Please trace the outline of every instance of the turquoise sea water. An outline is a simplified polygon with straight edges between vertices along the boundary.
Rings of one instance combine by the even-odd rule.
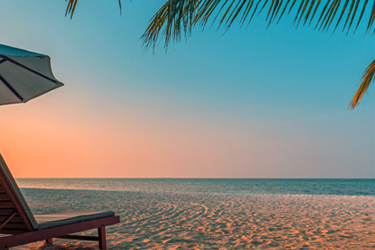
[[[65,189],[84,190],[130,191],[135,192],[177,193],[228,193],[251,194],[301,194],[324,195],[345,195],[356,196],[360,195],[371,196],[375,196],[375,179],[28,179],[18,178],[17,182],[21,188]]]

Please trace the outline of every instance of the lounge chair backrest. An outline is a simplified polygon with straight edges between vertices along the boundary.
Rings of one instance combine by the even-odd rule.
[[[6,164],[0,153],[0,233],[7,234],[15,234],[37,229],[37,223],[33,215],[22,194],[17,185]]]

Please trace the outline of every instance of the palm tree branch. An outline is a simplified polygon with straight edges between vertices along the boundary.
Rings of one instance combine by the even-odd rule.
[[[333,31],[334,33],[340,23],[341,20],[348,5],[349,1],[350,0],[346,0],[343,7],[342,11],[339,18]]]
[[[303,10],[303,6],[307,4],[305,3],[308,3],[308,1],[301,1],[300,5],[297,12],[296,16],[292,24],[293,26],[293,23],[294,25],[295,23],[298,28],[298,25],[299,21],[297,24],[296,23],[299,16],[300,16],[300,20],[301,18],[303,15],[303,13],[305,11],[302,11],[301,15],[300,13],[301,11],[302,9]]]
[[[329,20],[329,25],[328,22],[328,18],[327,20],[327,24],[326,22],[325,28],[326,28],[328,23],[328,28],[330,26],[333,20],[336,15],[337,11],[339,7],[339,3],[340,5],[339,1],[337,1],[335,6],[333,7],[332,8],[332,9]]]
[[[279,22],[284,13],[288,8],[288,14],[296,10],[292,25],[298,26],[303,19],[303,25],[310,24],[316,18],[315,28],[325,31],[334,26],[333,33],[341,22],[343,22],[343,31],[350,31],[354,21],[357,19],[354,33],[360,25],[367,17],[365,10],[368,4],[368,0],[363,1],[359,0],[337,0],[327,1],[320,10],[321,0],[300,0],[298,5],[296,0],[291,1],[289,0],[169,0],[158,10],[158,14],[153,17],[150,24],[142,36],[145,47],[154,47],[160,32],[164,33],[166,49],[171,41],[179,41],[183,31],[187,37],[194,26],[198,23],[204,28],[208,23],[211,18],[212,24],[218,22],[218,26],[226,29],[230,28],[235,21],[239,20],[241,27],[246,20],[250,23],[255,14],[259,14],[265,11],[267,12],[266,18],[269,27],[274,21]],[[375,1],[367,21],[367,32],[371,31],[375,20]],[[69,0],[69,2],[75,2],[79,0]],[[358,21],[357,18],[357,13],[359,13]],[[343,16],[346,16],[344,23]],[[335,20],[338,15],[337,22]]]
[[[286,9],[287,9],[288,5],[290,1],[291,0],[287,0],[287,1],[282,12],[281,13],[277,22],[278,24],[280,20],[284,14]]]
[[[374,81],[375,77],[375,61],[374,59],[366,69],[363,74],[362,78],[361,83],[351,102],[350,103],[348,108],[354,109],[359,103],[361,100],[366,91],[367,91],[370,84],[370,83]]]
[[[309,26],[310,26],[313,19],[314,18],[318,8],[320,6],[321,0],[318,0],[318,1],[315,7],[312,17],[310,19]]]
[[[232,18],[232,20],[236,19],[244,5],[245,5],[247,1],[246,0],[242,0],[241,4],[237,9],[234,14]]]
[[[370,27],[373,25],[375,18],[375,14],[372,14],[375,13],[375,1],[374,1],[371,12],[372,13],[370,17],[369,20],[366,32],[369,32]]]
[[[307,16],[307,15],[305,16],[303,15],[305,12],[309,3],[310,2],[306,1],[301,12],[297,25],[297,27],[298,27],[300,23],[302,18]],[[302,7],[302,2],[301,5]],[[312,2],[314,2],[313,0]]]
[[[320,24],[321,24],[319,29],[321,29],[323,24],[324,24],[324,20],[325,20],[328,14],[327,7],[329,10],[328,5],[329,7],[329,1],[328,1],[323,8],[323,9],[320,16],[314,29],[316,29],[319,25]],[[321,18],[324,17],[323,19]]]
[[[226,17],[230,11],[235,2],[236,1],[234,1],[230,3],[227,9],[222,17],[221,21],[220,22],[219,27],[221,26],[224,21]],[[227,19],[227,21],[225,25],[225,26],[229,28],[230,26],[230,22],[228,21],[230,17],[230,15]],[[224,6],[224,4],[221,9],[222,10]],[[228,2],[228,0],[225,1]]]
[[[268,27],[269,27],[271,23],[275,20],[276,16],[276,15],[280,10],[280,9],[282,6],[280,2],[278,0],[277,9],[275,8],[270,19]]]
[[[271,5],[267,14],[266,20],[268,20],[269,16],[270,17],[270,21],[271,21],[276,9],[278,8],[279,1],[277,0],[276,1],[272,1]],[[270,13],[271,14],[271,18],[270,15]],[[266,2],[265,3],[266,5]]]
[[[244,14],[242,16],[240,21],[241,25],[242,26],[247,18],[248,14],[249,14],[252,7],[254,3],[254,0],[250,1],[248,1],[248,3],[245,10],[244,9]]]
[[[261,0],[258,0],[258,1],[251,16],[249,20],[249,24],[250,23],[254,16],[260,3],[261,3]]]
[[[352,24],[358,8],[360,1],[361,0],[357,0],[356,4],[354,8],[354,12],[353,10],[351,18],[348,28],[347,33],[347,35]]]
[[[315,1],[317,0],[312,0],[312,3],[311,1],[310,6],[308,10],[306,16],[305,14],[304,23],[303,25],[306,25],[306,23],[309,17],[313,7],[314,7]]]
[[[368,0],[365,0],[365,1],[363,5],[361,13],[359,19],[357,23],[357,25],[355,29],[356,31],[358,27],[360,23],[360,21],[361,21],[366,7],[368,2]]]
[[[266,19],[268,22],[268,27],[274,22],[278,23],[288,8],[290,0],[168,0],[156,13],[141,38],[145,47],[155,47],[161,31],[165,40],[164,45],[166,50],[171,41],[179,41],[183,32],[186,38],[190,35],[192,29],[196,24],[200,23],[203,28],[207,25],[210,18],[215,15],[212,24],[219,20],[219,27],[230,28],[236,19],[239,18],[241,27],[247,19],[249,24],[256,13],[258,15],[265,10],[269,3]],[[333,31],[334,33],[348,9],[342,31],[350,31],[360,5],[361,0],[333,0],[326,3],[320,12],[315,28],[319,27],[323,31],[328,30],[336,16],[339,12],[339,16]],[[300,4],[296,5],[297,0],[293,0],[288,11],[289,15],[293,9],[298,8],[292,25],[298,27],[302,19],[304,20],[303,25],[310,25],[316,15],[322,0],[301,0]],[[367,68],[363,74],[361,84],[348,107],[353,108],[358,104],[371,83],[375,78],[375,59]],[[367,24],[366,33],[370,32],[373,26],[375,19],[375,2],[374,0]],[[79,0],[66,0],[68,2],[65,14],[73,17],[78,1]],[[363,19],[368,2],[368,0],[365,0],[362,5],[361,12],[358,18],[354,32],[357,30]],[[118,0],[120,11],[122,10],[121,0]],[[258,6],[262,4],[260,9],[258,12]],[[348,10],[349,2],[350,6]]]
[[[343,30],[341,31],[344,31],[348,22],[350,18],[350,16],[353,10],[354,6],[356,0],[352,0],[351,5],[349,9],[349,10],[345,23],[343,27]]]
[[[69,2],[68,3],[66,10],[65,15],[70,15],[70,16],[72,19],[76,8],[76,6],[78,2],[78,0],[64,0]],[[120,12],[121,15],[122,13],[122,7],[121,0],[118,0]]]

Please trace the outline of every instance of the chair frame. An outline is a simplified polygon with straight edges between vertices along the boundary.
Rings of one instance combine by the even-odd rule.
[[[0,157],[0,185],[0,204],[3,205],[2,210],[8,213],[3,221],[0,220],[0,233],[5,234],[11,234],[0,237],[0,250],[7,250],[11,247],[19,246],[37,241],[45,240],[48,243],[53,244],[53,238],[59,238],[77,240],[99,241],[99,249],[106,250],[106,236],[105,227],[114,224],[120,223],[120,218],[116,215],[94,219],[89,219],[73,223],[41,229],[35,229],[35,226],[32,221],[36,219],[30,217],[20,203],[21,198],[14,189],[9,183],[13,177],[11,176],[6,177],[7,172],[4,173],[2,169],[7,167],[2,159],[1,154]],[[76,233],[97,228],[98,230],[98,237],[93,236],[71,235],[72,233]],[[22,229],[20,229],[15,225],[9,223],[16,218],[22,222],[21,225]],[[9,170],[8,175],[11,175]]]
[[[119,216],[113,216],[104,218],[87,221],[59,226],[40,230],[28,231],[30,232],[1,237],[0,240],[0,249],[3,250],[13,247],[22,245],[37,241],[41,241],[44,240],[48,243],[53,244],[53,238],[58,238],[79,240],[98,241],[99,243],[99,249],[105,250],[107,249],[106,242],[105,226],[112,225],[120,222]],[[98,228],[98,237],[88,236],[72,235],[68,234],[89,230],[94,228]]]

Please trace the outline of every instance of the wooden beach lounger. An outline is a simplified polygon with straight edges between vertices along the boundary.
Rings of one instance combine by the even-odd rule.
[[[105,226],[116,224],[120,222],[119,216],[115,216],[114,212],[110,211],[100,212],[70,212],[54,213],[42,215],[33,215],[0,153],[0,234],[7,234],[4,236],[0,236],[0,250],[26,244],[37,241],[45,240],[52,245],[52,238],[58,238],[84,240],[91,240],[99,242],[99,248],[105,250],[106,246]],[[98,237],[91,236],[71,235],[70,234],[89,230],[98,228]]]

